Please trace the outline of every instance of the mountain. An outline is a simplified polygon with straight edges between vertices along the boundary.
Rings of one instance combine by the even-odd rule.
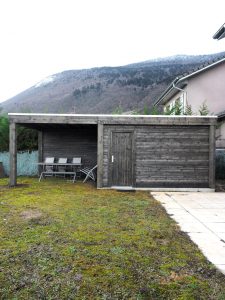
[[[106,67],[78,70],[70,70],[49,76],[30,88],[12,98],[0,104],[4,112],[27,112],[50,113],[112,113],[116,108],[121,107],[124,112],[135,110],[141,112],[145,106],[152,107],[153,103],[166,87],[175,77],[184,73],[190,72],[200,67],[204,64],[217,60],[225,56],[225,52],[215,54],[194,56],[180,55],[156,59],[128,65],[119,67]]]

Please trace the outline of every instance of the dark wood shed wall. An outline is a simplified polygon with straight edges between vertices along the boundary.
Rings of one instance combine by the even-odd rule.
[[[133,147],[134,155],[133,170],[134,168],[134,185],[137,187],[209,187],[209,126],[190,125],[160,125],[138,126],[126,126],[116,125],[118,126],[104,125],[103,154],[103,186],[110,186],[110,176],[109,172],[111,161],[110,153],[111,141],[111,132],[118,130],[121,131],[134,131],[134,143]]]
[[[89,166],[91,167],[95,165],[97,161],[97,125],[75,125],[66,127],[58,126],[60,127],[47,128],[43,130],[43,159],[48,156],[57,158],[62,157],[66,157],[70,159],[74,157],[82,157],[82,162],[85,166]]]
[[[153,187],[209,187],[209,126],[152,126],[150,127],[141,127],[137,129],[136,140],[136,185],[140,187],[144,187],[148,186]]]

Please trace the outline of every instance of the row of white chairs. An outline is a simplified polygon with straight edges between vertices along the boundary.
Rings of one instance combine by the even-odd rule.
[[[94,181],[96,180],[96,176],[95,171],[97,169],[97,165],[91,168],[90,167],[86,167],[82,168],[81,157],[76,157],[72,158],[71,162],[69,164],[67,158],[60,158],[57,160],[53,157],[46,157],[43,166],[43,170],[40,176],[39,181],[45,176],[49,176],[58,175],[58,176],[63,175],[64,177],[67,175],[72,175],[73,177],[73,182],[75,181],[76,177],[76,173],[79,172],[85,174],[85,178],[84,178],[83,182],[86,182],[89,178]]]

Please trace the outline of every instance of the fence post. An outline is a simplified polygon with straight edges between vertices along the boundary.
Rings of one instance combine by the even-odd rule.
[[[5,172],[3,167],[3,163],[1,161],[0,163],[0,178],[4,178],[5,176]]]
[[[10,123],[9,143],[10,161],[10,172],[9,185],[11,186],[15,186],[17,183],[17,144],[16,127],[16,123],[12,122],[14,123]]]

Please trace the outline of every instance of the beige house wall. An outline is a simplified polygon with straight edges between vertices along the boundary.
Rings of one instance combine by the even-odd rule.
[[[220,112],[225,110],[225,63],[224,63],[206,71],[192,78],[187,80],[188,85],[184,88],[185,92],[186,102],[191,105],[194,113],[197,114],[200,106],[205,102],[211,114],[216,114]],[[170,101],[165,104],[166,106],[174,101],[180,97],[183,92],[179,91],[176,95],[172,97]]]
[[[164,106],[164,110],[167,105],[171,105],[178,99],[182,96],[185,105],[187,104],[191,105],[194,114],[199,114],[199,109],[201,105],[205,102],[208,108],[211,115],[217,114],[220,112],[225,111],[225,62],[213,68],[199,74],[187,80],[188,85],[184,88],[184,92],[178,91],[176,95],[171,98]],[[216,133],[217,139],[216,143],[218,148],[225,148],[225,123],[218,128]]]
[[[193,110],[197,112],[200,105],[205,101],[210,112],[210,114],[216,114],[224,110],[225,110],[225,63],[204,72],[193,78],[189,80],[187,88],[187,97],[188,103],[192,104]]]

